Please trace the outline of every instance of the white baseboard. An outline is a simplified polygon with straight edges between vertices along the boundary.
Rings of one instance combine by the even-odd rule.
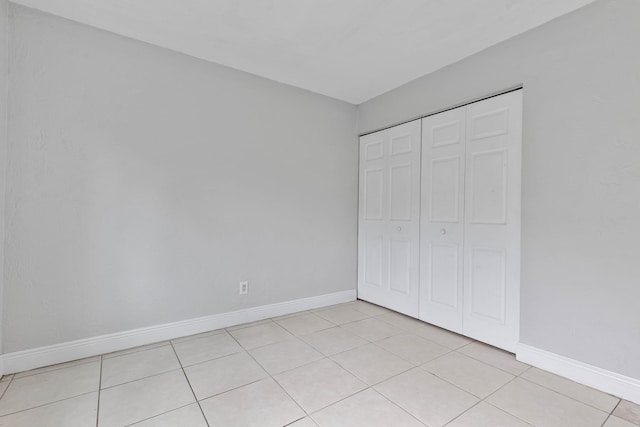
[[[516,355],[517,360],[570,379],[574,381],[639,404],[640,404],[640,380],[626,376],[553,353],[523,344],[519,344]]]
[[[278,303],[170,323],[89,338],[6,354],[0,356],[0,374],[9,374],[112,352],[138,346],[145,345],[245,323],[346,302],[354,301],[356,297],[356,290],[349,290],[340,292]]]

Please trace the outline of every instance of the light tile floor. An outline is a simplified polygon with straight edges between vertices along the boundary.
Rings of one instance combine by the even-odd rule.
[[[345,426],[554,427],[640,427],[640,406],[584,386],[516,361],[513,355],[368,303],[357,301],[215,331],[3,377],[0,381],[0,426],[58,427],[93,426],[105,427],[134,425],[138,427],[183,426],[261,426]]]

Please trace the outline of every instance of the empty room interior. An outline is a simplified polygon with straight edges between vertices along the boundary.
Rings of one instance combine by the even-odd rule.
[[[640,417],[640,0],[353,0],[185,1],[153,0],[0,0],[0,426],[28,427],[215,426],[639,427]]]

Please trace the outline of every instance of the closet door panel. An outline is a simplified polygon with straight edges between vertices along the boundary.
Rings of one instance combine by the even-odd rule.
[[[419,233],[420,121],[417,120],[362,137],[360,143],[359,257],[358,276],[358,297],[417,318],[419,299]]]
[[[519,339],[520,239],[521,143],[522,135],[522,91],[517,91],[487,99],[467,106],[467,141],[465,198],[466,202],[464,247],[465,253],[463,334],[513,352]]]
[[[457,332],[462,332],[463,231],[465,147],[465,107],[423,118],[421,191],[420,272],[420,319]]]

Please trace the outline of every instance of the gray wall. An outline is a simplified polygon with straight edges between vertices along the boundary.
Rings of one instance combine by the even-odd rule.
[[[7,113],[9,101],[9,88],[8,84],[9,62],[9,2],[6,0],[0,0],[0,354],[2,354],[2,321],[3,299],[2,293],[3,289],[4,267],[4,199],[5,189],[7,137]]]
[[[7,139],[7,126],[8,92],[8,0],[0,0],[0,355],[2,352],[2,334],[3,288],[4,248],[5,200],[6,151]]]
[[[522,83],[524,95],[521,342],[635,378],[640,378],[640,246],[640,23],[640,2],[636,0],[604,0],[593,4],[369,101],[358,107],[360,132],[368,131]]]
[[[114,332],[356,288],[357,155],[356,114],[355,106],[13,5],[10,32],[11,98],[9,124],[4,334],[5,349],[10,352]],[[250,280],[249,295],[238,296],[238,281]]]

